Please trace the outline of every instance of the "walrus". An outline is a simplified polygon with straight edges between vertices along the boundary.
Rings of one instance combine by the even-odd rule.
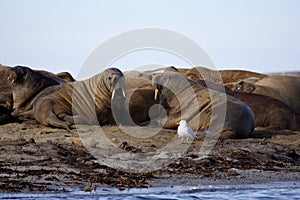
[[[258,94],[249,93],[233,91],[229,88],[221,84],[215,83],[208,81],[200,80],[196,82],[196,83],[211,90],[222,92],[234,97],[242,101],[248,105],[254,113],[256,126],[266,127],[266,128],[274,130],[290,129],[291,130],[300,130],[300,116],[292,109],[282,102],[274,98]]]
[[[68,82],[72,82],[76,81],[73,77],[69,72],[58,72],[60,73],[56,73],[55,75],[60,78],[67,81]]]
[[[62,84],[67,82],[67,81],[48,71],[42,70],[33,70],[27,73],[35,74],[33,75],[25,75],[27,71],[31,70],[30,68],[21,66],[11,67],[2,65],[0,68],[0,80],[2,80],[0,83],[0,106],[4,107],[0,113],[1,116],[3,114],[5,119],[11,117],[12,119],[6,120],[6,122],[15,120],[15,116],[16,117],[20,118],[20,114],[21,115],[31,109],[32,109],[32,105],[27,105],[35,95],[39,93],[39,91],[50,85],[55,84]],[[18,80],[11,79],[11,80],[7,80],[10,73],[12,73]],[[32,76],[36,76],[41,78],[32,78]],[[12,85],[12,81],[13,80],[15,82]],[[41,82],[40,79],[45,79]],[[13,89],[15,94],[13,96]],[[22,78],[25,81],[21,81]],[[15,95],[19,93],[21,95]],[[12,102],[15,101],[15,104]],[[15,73],[19,73],[18,75]]]
[[[270,76],[262,79],[253,84],[248,82],[243,81],[235,83],[230,86],[232,90],[237,91],[249,93],[261,94],[267,96],[272,97],[284,103],[295,111],[299,114],[300,114],[300,86],[299,88],[300,82],[300,77],[288,76]]]
[[[12,107],[12,94],[10,84],[7,83],[5,77],[5,72],[11,68],[8,66],[0,65],[0,124],[5,124],[11,121],[12,121],[12,116],[10,115]]]
[[[75,80],[70,73],[66,72],[62,72],[55,74],[51,72],[44,70],[38,70],[31,69],[34,71],[39,73],[60,83],[72,82],[75,81]],[[0,66],[0,77],[5,75],[5,72],[14,67],[6,66],[2,66],[4,65]],[[28,67],[26,66],[18,66],[21,67]],[[30,68],[29,66],[28,68]]]
[[[137,78],[141,78],[147,80],[152,80],[152,76],[153,75],[142,72],[138,71],[126,71],[125,73],[124,71],[124,76],[126,77]]]
[[[154,87],[150,78],[146,76],[133,76],[129,73],[125,73],[126,87],[127,95],[126,102],[126,106],[132,119],[132,120],[135,124],[142,125],[148,125],[151,120],[151,117],[154,118],[158,116],[152,115],[150,118],[150,113],[149,113],[152,106],[159,103],[159,101],[158,100],[154,100],[153,96],[154,92]]]
[[[62,72],[55,74],[51,72],[44,70],[34,70],[34,71],[39,73],[51,79],[52,79],[60,84],[63,84],[69,82],[73,82],[73,81],[69,81],[69,79],[72,79],[73,80],[73,77],[67,72]]]
[[[185,76],[190,79],[195,81],[204,80],[217,83],[224,84],[235,82],[251,77],[260,78],[258,79],[263,78],[269,76],[267,75],[255,72],[244,70],[214,70],[203,67],[194,67],[185,72]]]
[[[282,102],[274,98],[258,94],[247,93],[239,92],[231,92],[230,95],[242,101],[248,105],[254,113],[256,126],[265,127],[271,130],[278,130],[287,129],[296,131],[300,130],[300,115],[298,114],[292,109]]]
[[[160,98],[160,103],[164,108],[167,114],[161,117],[162,126],[165,128],[176,129],[179,121],[183,119],[187,121],[190,127],[195,130],[208,129],[220,132],[222,138],[247,138],[254,129],[255,125],[255,120],[254,115],[250,108],[243,102],[233,97],[220,92],[208,89],[197,84],[193,81],[188,80],[185,76],[177,72],[165,72],[164,74],[158,75],[153,78],[153,84],[156,88],[154,98]]]
[[[7,81],[11,83],[12,96],[13,102],[12,112],[12,116],[16,117],[20,115],[21,113],[26,112],[32,109],[32,104],[30,104],[34,97],[44,89],[50,86],[61,84],[55,78],[51,78],[29,68],[29,67],[17,66],[13,67],[6,71],[5,76]]]
[[[190,69],[188,68],[179,68],[172,66],[167,66],[167,67],[155,69],[156,70],[149,70],[143,71],[143,73],[148,74],[150,74],[152,77],[157,75],[160,74],[164,73],[167,69],[167,71],[170,70],[174,70],[180,73],[184,74]]]
[[[12,95],[11,86],[6,80],[5,73],[12,67],[0,65],[0,106],[1,106],[9,110],[12,108]]]
[[[118,119],[121,124],[123,119],[120,118],[125,110],[124,102],[126,97],[124,74],[117,68],[108,68],[102,72],[88,79],[81,81],[67,83],[46,88],[35,100],[33,107],[34,118],[43,125],[68,129],[73,128],[74,124],[102,125],[115,123]]]
[[[271,73],[268,75],[275,76],[293,76],[300,77],[300,71],[287,71],[283,72],[277,72]]]
[[[6,82],[5,74],[7,70],[8,70],[11,68],[10,66],[0,65],[0,125],[5,124],[10,122],[13,121],[13,117],[11,115],[13,102],[12,97],[12,93],[10,84]]]

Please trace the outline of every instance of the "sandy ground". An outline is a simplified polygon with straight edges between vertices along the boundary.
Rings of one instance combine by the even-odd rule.
[[[93,190],[102,186],[110,186],[122,189],[136,187],[149,187],[167,185],[227,184],[252,183],[260,183],[268,181],[300,181],[300,133],[287,130],[281,131],[269,131],[258,127],[253,133],[253,137],[246,139],[233,139],[223,140],[206,137],[205,133],[199,131],[198,136],[192,143],[179,140],[176,136],[176,131],[149,127],[125,127],[109,126],[100,127],[96,126],[80,126],[70,132],[62,129],[56,129],[40,126],[33,121],[24,123],[12,123],[0,126],[0,191],[20,192],[25,191],[53,191],[66,192],[76,188],[87,191]],[[209,154],[205,154],[206,149],[212,149]]]

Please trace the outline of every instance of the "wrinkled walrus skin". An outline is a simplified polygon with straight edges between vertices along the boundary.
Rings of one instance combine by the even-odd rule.
[[[176,129],[179,121],[183,119],[188,121],[189,126],[194,130],[198,130],[209,127],[209,129],[220,132],[222,138],[247,138],[254,129],[255,125],[255,120],[254,115],[250,108],[246,104],[235,98],[220,92],[208,89],[197,84],[193,81],[188,80],[184,75],[174,72],[167,72],[161,75],[157,75],[153,80],[153,83],[157,88],[160,94],[160,101],[162,105],[166,110],[167,116],[162,116],[162,126],[165,128]]]
[[[299,114],[300,114],[300,81],[300,77],[284,76],[270,76],[260,80],[255,83],[251,83],[243,81],[239,82],[235,84],[230,84],[231,89],[235,91],[250,93],[259,94],[271,97],[276,99],[284,103],[295,111]]]
[[[74,124],[102,125],[115,123],[115,119],[111,110],[121,113],[116,113],[117,117],[121,115],[124,111],[125,93],[125,82],[124,77],[121,71],[115,68],[110,68],[86,80],[74,82],[51,87],[44,90],[40,96],[35,102],[33,108],[35,119],[43,125],[69,129]]]
[[[214,70],[203,67],[194,67],[185,72],[185,76],[190,79],[196,81],[203,80],[212,82],[216,83],[225,84],[239,81],[250,77],[252,78],[254,77],[259,79],[269,76],[267,75],[255,72],[243,70]]]

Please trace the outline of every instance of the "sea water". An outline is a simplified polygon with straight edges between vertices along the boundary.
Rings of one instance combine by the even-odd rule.
[[[151,200],[174,199],[174,200],[181,199],[234,199],[289,199],[287,200],[296,199],[300,199],[300,181],[295,182],[271,182],[262,184],[220,185],[209,185],[187,186],[177,186],[153,187],[146,189],[139,189],[119,190],[115,188],[97,188],[96,191],[89,192],[75,191],[68,193],[4,193],[0,194],[0,199],[52,199],[56,200],[65,199],[75,200],[88,199],[121,200],[125,199],[132,200]]]

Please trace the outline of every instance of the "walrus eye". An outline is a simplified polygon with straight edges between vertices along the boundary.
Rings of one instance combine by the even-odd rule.
[[[237,85],[236,90],[239,91],[242,89],[242,85]]]
[[[114,77],[113,76],[109,76],[108,79],[108,81],[111,83],[109,84],[113,84],[114,81]]]

